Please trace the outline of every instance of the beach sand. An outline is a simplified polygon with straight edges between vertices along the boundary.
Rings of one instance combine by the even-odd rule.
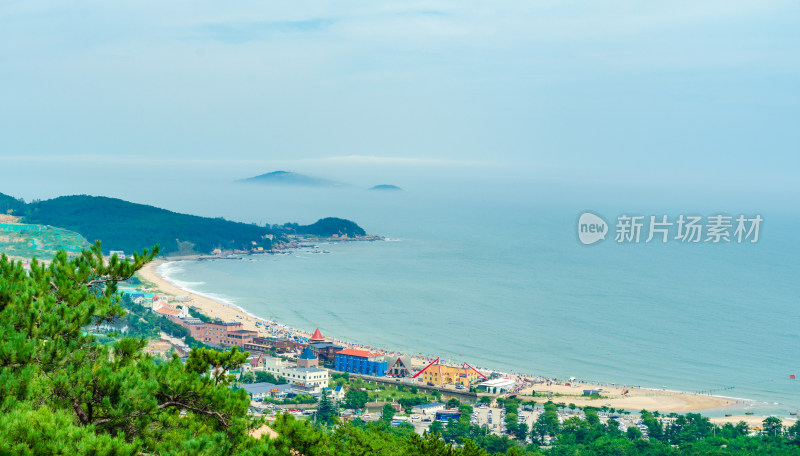
[[[578,382],[567,386],[563,383],[539,384],[524,390],[520,393],[528,396],[532,390],[539,394],[548,392],[553,393],[552,400],[557,403],[562,402],[579,406],[607,407],[637,411],[644,409],[650,411],[658,411],[664,413],[677,413],[720,408],[736,404],[736,400],[722,397],[696,394],[627,387],[601,385]],[[582,397],[583,389],[598,389],[602,387],[601,398]],[[530,399],[542,402],[547,399],[539,397]],[[622,394],[626,389],[628,394]]]
[[[728,417],[716,417],[710,418],[711,423],[722,426],[727,423],[737,424],[743,420],[752,429],[756,427],[763,427],[763,421],[765,417],[761,416],[745,415],[735,415]],[[793,426],[796,421],[795,419],[781,418],[784,427]]]
[[[726,407],[738,403],[733,399],[695,394],[592,384],[579,382],[567,386],[562,383],[538,384],[521,392],[524,396],[534,390],[538,393],[550,392],[563,395],[551,397],[554,402],[572,403],[579,406],[593,406],[600,407],[606,404],[610,407],[636,411],[643,409],[667,413],[674,412],[686,412]],[[141,279],[152,286],[154,291],[173,296],[188,296],[189,300],[185,304],[196,308],[205,315],[227,321],[241,321],[245,329],[255,330],[264,335],[269,335],[271,322],[251,316],[241,310],[224,303],[199,295],[191,293],[172,284],[158,274],[157,269],[166,260],[155,260],[142,268],[138,273]],[[592,399],[581,396],[583,389],[603,388],[602,398]],[[378,350],[368,347],[339,340],[332,341],[350,348]],[[310,333],[279,325],[282,330],[306,337],[310,337]],[[415,357],[416,364],[426,363],[433,360],[422,357]],[[532,398],[538,402],[545,402],[543,397]],[[623,389],[628,389],[628,394],[623,396]],[[256,323],[261,321],[262,325],[257,327]],[[759,417],[747,416],[751,420]]]
[[[183,296],[188,296],[188,301],[175,304],[182,305],[186,305],[197,308],[200,312],[212,318],[218,318],[224,321],[239,321],[243,323],[243,329],[254,330],[264,333],[265,331],[256,326],[257,321],[264,323],[266,321],[255,318],[236,308],[226,304],[197,294],[191,293],[172,284],[158,274],[157,268],[166,261],[163,260],[155,260],[143,267],[138,273],[141,280],[151,285],[152,289],[147,291],[164,293],[172,297]]]

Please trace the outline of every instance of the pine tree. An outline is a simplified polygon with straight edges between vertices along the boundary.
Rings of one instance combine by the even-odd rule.
[[[128,279],[158,253],[158,248],[133,257],[132,261],[119,261],[115,256],[105,262],[98,243],[73,260],[60,251],[49,265],[32,260],[29,273],[19,263],[0,256],[0,435],[0,453],[21,454],[50,454],[227,453],[235,453],[260,446],[262,454],[275,454],[269,441],[250,438],[247,433],[261,422],[248,416],[249,399],[244,391],[231,391],[232,377],[225,372],[240,365],[248,355],[235,348],[225,353],[203,349],[193,350],[185,364],[176,357],[162,364],[142,352],[146,340],[124,337],[103,346],[83,330],[87,325],[114,321],[124,315],[117,293],[117,282]]]

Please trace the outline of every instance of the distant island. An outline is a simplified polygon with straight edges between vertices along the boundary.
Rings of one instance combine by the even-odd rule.
[[[28,202],[0,193],[0,213],[14,218],[24,223],[63,228],[79,234],[89,241],[102,240],[104,253],[113,250],[128,252],[139,251],[159,244],[163,255],[189,255],[219,253],[229,251],[241,253],[273,251],[292,247],[296,236],[311,236],[348,240],[366,236],[366,231],[353,221],[333,217],[323,218],[310,225],[291,223],[262,226],[226,220],[178,213],[152,206],[134,203],[114,198],[84,195],[63,196],[48,200]]]
[[[293,172],[279,170],[240,180],[237,182],[282,186],[295,186],[318,187],[345,187],[347,184],[331,180],[309,176]]]
[[[402,191],[403,189],[395,185],[387,184],[380,184],[372,187],[368,190],[377,191]]]

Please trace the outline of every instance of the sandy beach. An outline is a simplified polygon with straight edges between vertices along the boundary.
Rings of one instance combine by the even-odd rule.
[[[256,323],[257,320],[236,308],[203,296],[191,293],[172,284],[158,274],[157,269],[160,265],[165,263],[165,260],[157,259],[146,265],[138,272],[140,279],[152,285],[154,291],[169,295],[173,298],[177,296],[188,296],[189,299],[184,304],[197,308],[204,314],[213,318],[218,318],[225,321],[241,321],[245,329],[254,330],[258,330]]]
[[[743,420],[752,429],[756,427],[762,427],[764,418],[766,418],[762,416],[746,415],[733,415],[735,416],[717,417],[710,418],[711,423],[722,426],[727,423],[737,424]],[[796,421],[795,419],[781,418],[783,426],[788,427],[793,425]]]
[[[578,406],[593,406],[597,407],[606,406],[614,408],[638,411],[643,409],[665,413],[677,413],[720,408],[736,404],[736,400],[722,397],[679,392],[666,391],[629,387],[600,385],[577,382],[567,386],[563,383],[539,384],[521,391],[522,395],[530,394],[534,390],[537,394],[546,393],[553,393],[552,400],[556,402],[572,403]],[[583,389],[597,389],[602,387],[601,398],[582,397]],[[531,398],[540,402],[542,398]]]
[[[615,408],[637,411],[643,409],[667,413],[674,412],[679,413],[720,408],[736,404],[736,400],[722,397],[687,393],[594,384],[577,381],[568,386],[561,382],[552,382],[538,383],[519,392],[523,396],[534,391],[538,393],[553,393],[552,401],[557,402],[572,403],[579,406],[593,406],[600,407],[604,405]],[[189,296],[185,304],[196,308],[206,315],[226,321],[241,321],[245,329],[254,330],[265,336],[291,334],[310,338],[310,333],[251,316],[241,310],[224,303],[185,290],[174,285],[158,274],[157,268],[166,261],[159,259],[148,264],[138,272],[141,279],[153,287],[151,291],[164,293],[173,297],[180,296]],[[603,388],[602,398],[594,398],[582,397],[582,389]],[[345,347],[378,350],[373,348],[340,340],[330,340]],[[424,357],[417,356],[414,365],[432,361]],[[746,421],[759,421],[758,417],[748,416]],[[530,398],[541,402],[541,397]]]

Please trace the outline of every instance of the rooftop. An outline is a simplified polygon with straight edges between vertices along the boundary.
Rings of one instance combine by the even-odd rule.
[[[344,355],[360,357],[373,357],[384,356],[379,353],[374,353],[367,351],[363,350],[351,349],[345,349],[337,353],[337,355]]]
[[[309,347],[305,347],[305,348],[299,358],[300,359],[309,360],[313,360],[317,358]]]
[[[437,402],[433,403],[431,403],[417,406],[417,408],[424,409],[431,408],[442,407],[446,404],[438,402]]]
[[[489,380],[476,385],[482,387],[500,387],[502,388],[512,386],[516,383],[514,381],[508,378],[496,378],[498,379]]]
[[[240,322],[225,322],[220,320],[217,320],[213,321],[206,323],[210,325],[233,326],[240,326],[243,324]]]
[[[235,330],[233,331],[229,331],[228,334],[257,334],[257,332],[256,331],[248,330]]]
[[[325,369],[315,368],[290,368],[286,370],[292,370],[292,371],[308,373],[326,372],[326,370]]]
[[[280,392],[291,390],[292,386],[288,384],[279,385],[265,382],[260,383],[246,384],[241,386],[241,389],[244,389],[247,393],[252,394],[258,394],[270,392],[272,390],[276,389]]]
[[[168,307],[163,307],[156,309],[155,312],[165,315],[176,316],[180,314],[180,310]]]
[[[328,348],[330,347],[336,349],[342,349],[345,347],[328,342],[318,342],[316,343],[312,343],[308,345],[308,346],[318,350],[321,349]]]

